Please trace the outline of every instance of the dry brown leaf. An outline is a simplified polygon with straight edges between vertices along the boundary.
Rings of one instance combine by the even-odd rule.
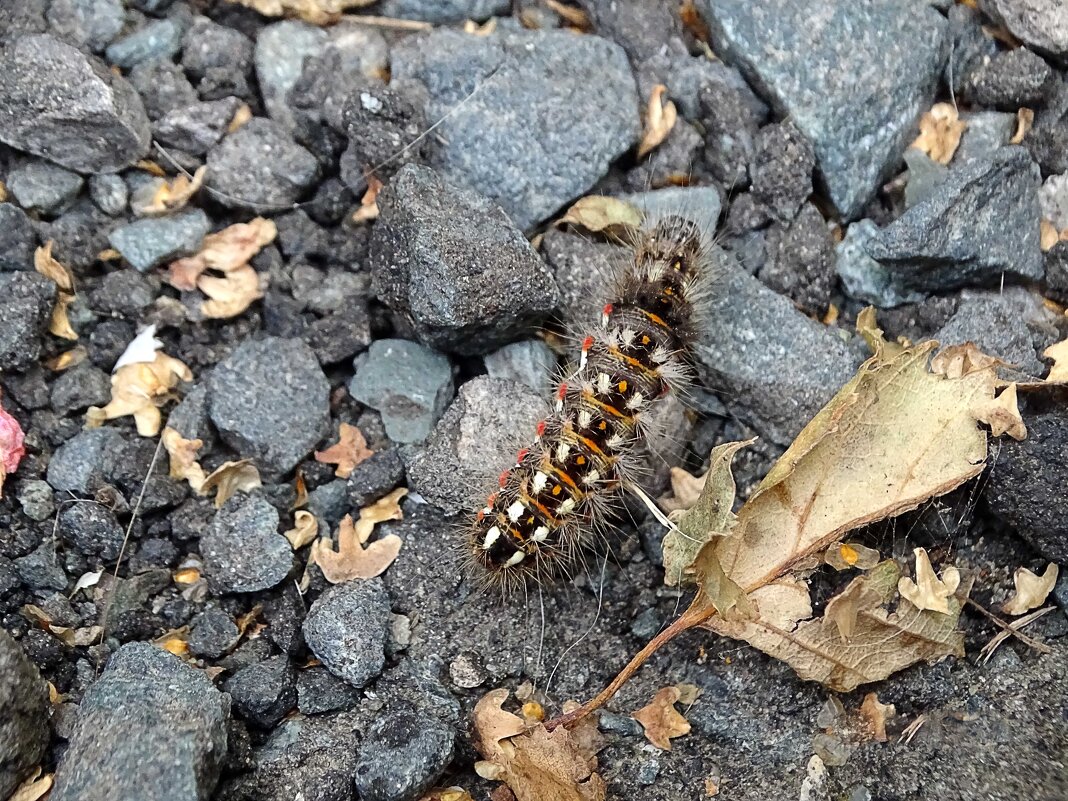
[[[355,211],[352,216],[353,221],[358,223],[367,222],[376,219],[379,215],[379,209],[377,203],[377,197],[384,184],[376,175],[372,174],[367,177],[368,188],[361,199],[361,203],[360,208]]]
[[[193,374],[184,363],[158,350],[152,362],[140,362],[124,364],[113,373],[111,379],[112,400],[104,407],[90,407],[86,414],[87,427],[99,427],[104,421],[130,415],[134,418],[139,436],[152,437],[159,433],[162,420],[159,408],[169,399],[180,381],[193,381]]]
[[[904,577],[900,578],[898,584],[898,592],[919,609],[934,611],[943,614],[950,614],[949,599],[953,597],[960,584],[960,575],[958,570],[952,566],[944,568],[941,580],[936,575],[925,548],[915,548],[914,552],[915,558],[915,579]]]
[[[190,627],[186,625],[165,632],[156,638],[151,640],[152,644],[176,656],[183,658],[189,654],[189,649],[188,640],[190,633]]]
[[[402,519],[403,515],[398,502],[408,491],[400,487],[372,505],[360,510],[359,520],[354,524],[350,515],[346,515],[340,523],[337,536],[337,550],[333,550],[331,540],[321,539],[313,543],[311,556],[318,565],[327,581],[334,584],[358,578],[371,578],[385,571],[398,555],[402,542],[398,536],[389,534],[365,546],[375,525],[379,522]]]
[[[912,142],[911,146],[925,153],[933,160],[944,165],[951,161],[959,145],[962,133],[967,127],[967,123],[960,119],[955,107],[948,103],[937,103],[920,118],[920,135]]]
[[[83,362],[88,356],[88,351],[84,346],[79,345],[69,350],[68,350],[45,362],[45,366],[50,370],[57,372],[66,370]]]
[[[294,516],[294,527],[283,534],[290,543],[294,551],[312,542],[318,534],[318,521],[313,514],[305,510],[298,510]]]
[[[680,690],[673,685],[659,690],[650,703],[630,716],[642,725],[646,737],[653,745],[662,750],[671,750],[671,739],[688,734],[691,729],[689,722],[676,710],[674,705],[680,698]]]
[[[870,730],[872,738],[878,742],[887,742],[886,723],[897,713],[893,704],[884,704],[879,701],[876,693],[868,693],[864,698],[859,710],[861,717]]]
[[[22,616],[35,624],[40,628],[54,636],[69,647],[87,647],[99,640],[103,630],[101,626],[97,625],[75,629],[54,624],[50,616],[41,608],[32,604],[26,604],[20,609]]]
[[[455,786],[445,788],[432,789],[418,801],[474,801],[474,799],[467,791],[460,787]]]
[[[503,710],[501,706],[508,697],[508,690],[498,689],[486,694],[476,705],[474,713],[475,744],[484,759],[474,766],[480,777],[504,782],[519,801],[603,801],[606,797],[606,786],[596,771],[596,753],[604,743],[597,730],[595,718],[588,718],[573,729],[557,728],[550,734],[541,724],[529,730],[522,719]]]
[[[1053,364],[1050,369],[1044,381],[1052,383],[1068,383],[1068,338],[1047,348],[1042,354],[1044,358],[1052,360]]]
[[[568,25],[580,31],[587,31],[592,29],[592,25],[588,16],[584,10],[575,6],[565,4],[559,0],[544,0],[546,6],[556,13]]]
[[[707,45],[711,39],[711,32],[707,24],[696,7],[694,0],[683,0],[679,10],[679,15],[684,27],[699,41]]]
[[[197,461],[197,452],[203,445],[202,439],[185,439],[174,429],[166,426],[162,435],[162,443],[169,456],[169,477],[181,480],[186,480],[194,492],[200,492],[206,478],[206,474],[202,467]]]
[[[570,207],[562,218],[558,221],[557,225],[571,224],[585,229],[591,232],[597,232],[640,227],[643,215],[637,207],[618,199],[600,195],[591,195],[580,199]]]
[[[645,129],[637,151],[637,158],[641,158],[657,147],[665,140],[677,121],[677,110],[672,100],[664,100],[664,95],[667,91],[667,87],[659,83],[652,89],[646,111]]]
[[[945,347],[931,359],[930,366],[932,374],[944,376],[949,379],[960,379],[973,373],[1006,365],[1002,360],[984,353],[973,343],[969,341],[963,344]]]
[[[1060,233],[1052,221],[1044,218],[1040,220],[1040,248],[1042,252],[1047,252],[1055,246],[1060,241],[1061,237]]]
[[[235,112],[227,127],[227,133],[231,134],[237,131],[253,118],[253,114],[250,106],[246,103],[242,103]]]
[[[314,25],[328,25],[337,22],[343,12],[349,9],[365,7],[377,0],[225,0],[228,2],[247,7],[265,16],[272,17],[296,17]]]
[[[323,451],[316,451],[314,456],[315,460],[321,463],[336,465],[335,475],[342,478],[348,478],[356,466],[374,454],[373,450],[369,449],[363,434],[356,426],[341,422],[339,433],[339,441],[335,444]]]
[[[53,774],[41,775],[41,769],[38,767],[32,776],[20,785],[8,799],[8,801],[37,801],[48,794],[53,784]]]
[[[308,500],[308,494],[307,485],[302,472],[298,467],[294,477],[294,500],[290,508],[292,510],[298,509],[306,505]]]
[[[188,586],[194,584],[201,579],[202,575],[201,571],[197,568],[193,567],[187,567],[178,570],[172,575],[172,579],[176,584]]]
[[[223,273],[229,273],[247,267],[249,261],[264,247],[277,237],[276,223],[268,219],[257,217],[247,223],[238,223],[205,237],[201,249],[196,255],[177,260],[169,265],[167,281],[176,288],[187,292],[197,288],[198,280],[205,271],[210,269]]]
[[[497,17],[493,17],[481,24],[471,19],[465,20],[463,28],[464,32],[470,35],[485,37],[495,33],[497,26]]]
[[[659,499],[659,505],[664,511],[669,513],[690,508],[696,503],[701,494],[708,476],[708,471],[700,475],[695,475],[677,467],[672,467],[669,472],[671,492]]]
[[[256,467],[249,458],[242,460],[225,462],[205,477],[197,494],[208,495],[213,488],[217,491],[214,503],[216,508],[221,508],[224,503],[238,491],[248,492],[263,485]]]
[[[184,174],[180,174],[171,181],[162,183],[154,194],[149,203],[135,210],[143,216],[158,216],[167,214],[186,206],[188,202],[202,186],[207,172],[207,167],[203,165],[196,170],[191,179]]]
[[[254,301],[263,297],[263,293],[258,274],[252,266],[247,265],[226,273],[221,277],[201,275],[197,282],[197,287],[211,299],[201,304],[201,311],[204,316],[211,319],[227,319],[243,313]]]
[[[1023,614],[1042,605],[1052,590],[1058,578],[1059,569],[1056,564],[1050,563],[1040,577],[1028,569],[1023,567],[1016,569],[1014,576],[1015,594],[1002,606],[1002,610],[1007,614],[1015,616]]]
[[[165,178],[167,175],[166,171],[155,161],[148,159],[141,159],[135,163],[135,167],[156,177]]]
[[[976,415],[978,420],[989,425],[994,436],[1001,436],[1006,434],[1019,442],[1027,437],[1027,430],[1019,411],[1017,399],[1017,383],[1010,383],[994,400],[980,407]]]
[[[1028,108],[1020,108],[1017,113],[1017,125],[1014,133],[1009,142],[1011,144],[1021,144],[1033,126],[1035,114],[1033,110]]]
[[[55,336],[69,340],[75,340],[79,337],[70,325],[67,310],[76,297],[72,272],[52,256],[53,240],[48,240],[44,245],[37,248],[34,255],[35,271],[57,284],[57,299],[50,318],[49,332]]]

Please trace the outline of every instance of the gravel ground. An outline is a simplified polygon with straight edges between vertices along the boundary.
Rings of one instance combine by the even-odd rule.
[[[587,194],[623,195],[648,208],[675,204],[716,229],[723,276],[694,356],[701,387],[657,411],[669,441],[650,443],[650,490],[663,491],[669,464],[700,471],[715,443],[760,436],[736,462],[743,497],[866,356],[852,323],[872,303],[888,336],[973,342],[1011,364],[1016,379],[1044,376],[1043,350],[1068,336],[1068,253],[1068,198],[1068,7],[1060,0],[823,0],[698,0],[681,16],[676,0],[579,0],[573,7],[536,0],[381,0],[367,12],[406,21],[371,26],[354,13],[329,26],[269,17],[223,0],[0,0],[0,383],[3,406],[26,431],[26,457],[2,485],[0,526],[0,800],[36,771],[55,775],[53,800],[418,801],[432,788],[458,784],[481,801],[495,789],[473,771],[471,709],[490,688],[533,686],[549,712],[592,695],[687,602],[663,584],[660,527],[634,504],[587,574],[513,600],[481,592],[461,572],[456,517],[515,451],[542,412],[564,326],[588,318],[622,248],[551,224],[570,201]],[[602,713],[600,767],[612,798],[873,800],[1068,798],[1068,575],[1061,575],[1050,612],[1027,629],[1050,653],[1009,640],[984,664],[979,651],[999,630],[972,608],[962,614],[967,656],[913,669],[839,697],[747,646],[691,631],[658,652]],[[1068,566],[1068,394],[1020,393],[1030,437],[998,443],[988,472],[956,493],[863,533],[869,544],[905,562],[917,545],[977,575],[972,598],[992,610],[1009,597],[1016,567]],[[263,483],[216,507],[167,471],[167,456],[125,416],[86,429],[86,410],[107,405],[117,358],[147,324],[193,377],[176,381],[162,408],[166,426],[203,444],[197,456],[207,473],[228,461],[251,459]],[[402,541],[398,558],[380,577],[333,585],[280,535],[292,527],[299,475],[322,534],[401,486],[404,517],[375,528]],[[234,313],[212,314],[203,283],[174,281],[174,262],[201,252],[214,233],[262,216],[275,232],[240,273],[261,289]],[[686,681],[703,691],[686,713],[693,732],[658,751],[629,716],[662,687]],[[967,126],[948,165],[913,147],[921,115],[939,101],[954,103]],[[374,454],[343,478],[313,456],[337,441],[342,424],[356,426]],[[638,157],[647,100],[661,83],[679,118],[657,149]],[[849,734],[866,690],[897,707],[885,744]],[[182,209],[156,205],[164,181],[207,165],[205,185]],[[75,295],[34,270],[35,250],[44,243],[73,276]],[[68,337],[57,336],[56,306],[67,309]],[[830,596],[832,579],[816,575],[817,595]]]

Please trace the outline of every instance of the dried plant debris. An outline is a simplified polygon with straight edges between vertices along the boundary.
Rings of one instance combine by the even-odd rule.
[[[197,460],[197,453],[204,443],[199,439],[184,439],[174,428],[166,427],[162,434],[162,443],[169,456],[169,476],[174,479],[185,480],[195,492],[200,492],[207,474]]]
[[[486,694],[476,705],[474,712],[475,745],[483,759],[475,765],[476,772],[483,778],[504,782],[518,801],[603,801],[606,797],[606,784],[596,772],[597,764],[596,753],[604,746],[595,719],[590,717],[572,729],[558,728],[550,733],[541,724],[529,727],[522,718],[501,708],[510,693],[505,689],[496,689]]]
[[[166,181],[160,185],[148,203],[135,209],[137,213],[143,216],[160,216],[168,214],[185,207],[202,186],[206,176],[207,166],[200,166],[190,179],[184,174],[179,175],[171,181]]]
[[[305,510],[297,510],[294,515],[294,527],[283,533],[295,551],[309,544],[315,539],[318,533],[318,521],[313,514]],[[349,520],[351,524],[351,516]]]
[[[34,254],[34,265],[37,272],[55,283],[58,291],[49,326],[49,332],[55,336],[69,340],[77,340],[78,336],[71,326],[68,317],[68,309],[76,296],[73,275],[70,270],[52,256],[53,241],[49,240],[46,244],[37,248]]]
[[[1016,569],[1014,576],[1015,593],[1011,599],[1002,606],[1002,610],[1007,614],[1015,616],[1023,614],[1037,608],[1043,604],[1055,585],[1059,574],[1059,567],[1055,564],[1050,562],[1041,576],[1023,567]]]
[[[335,584],[354,579],[372,578],[384,572],[396,558],[403,542],[397,535],[389,534],[368,544],[368,540],[376,524],[384,521],[402,519],[403,514],[398,502],[408,491],[400,487],[373,504],[360,510],[359,518],[354,524],[351,515],[346,515],[340,523],[337,536],[337,551],[328,539],[320,539],[313,544],[311,558],[320,568],[328,582]]]
[[[1007,431],[1020,416],[996,395],[996,363],[972,348],[942,361],[953,368],[939,374],[930,363],[936,342],[907,346],[884,341],[870,314],[862,316],[862,330],[876,351],[855,376],[806,427],[734,518],[730,513],[733,490],[729,461],[739,444],[717,448],[701,499],[687,512],[672,514],[678,528],[665,543],[665,571],[697,584],[699,592],[687,615],[719,634],[743,640],[791,665],[802,678],[817,680],[841,692],[884,677],[911,664],[963,653],[963,640],[955,625],[971,584],[949,566],[938,580],[925,554],[917,553],[916,579],[901,580],[899,567],[892,561],[879,562],[829,602],[824,617],[814,619],[806,576],[850,530],[902,513],[979,475],[986,464],[988,434],[979,423],[997,417]]]
[[[335,475],[342,478],[348,478],[355,467],[375,453],[367,446],[366,439],[360,430],[355,426],[342,422],[339,428],[339,441],[325,450],[315,452],[315,460],[322,463],[336,465]]]
[[[180,382],[193,381],[193,374],[183,362],[164,353],[161,342],[154,337],[154,326],[149,326],[132,341],[118,361],[111,377],[112,400],[104,407],[90,407],[86,414],[87,427],[98,427],[108,420],[128,415],[133,416],[139,435],[151,438],[159,433],[162,420],[160,407],[172,398],[174,390]]]
[[[263,485],[257,467],[248,459],[234,461],[227,461],[206,476],[198,493],[202,495],[210,494],[211,490],[216,490],[215,504],[216,508],[221,508],[229,498],[238,492],[248,492]]]
[[[638,158],[642,158],[661,144],[667,137],[677,121],[677,111],[673,101],[663,99],[668,89],[664,85],[658,84],[652,90],[647,105],[644,130],[642,138],[638,146],[637,154]]]
[[[232,3],[250,8],[265,16],[272,17],[296,17],[306,22],[316,25],[327,25],[335,23],[346,10],[364,7],[372,4],[376,0],[226,0]]]
[[[1068,338],[1047,348],[1042,354],[1044,358],[1052,360],[1053,364],[1050,370],[1044,381],[1051,383],[1068,383]]]
[[[649,742],[661,750],[671,750],[671,739],[688,734],[692,726],[675,707],[675,703],[680,701],[682,693],[679,687],[669,686],[658,691],[650,703],[633,713],[632,717],[640,723]]]
[[[594,233],[601,232],[620,232],[640,226],[643,215],[638,208],[624,201],[611,197],[596,195],[590,195],[577,200],[558,221],[556,225],[570,224]]]
[[[920,135],[912,142],[911,146],[925,153],[933,160],[944,165],[951,161],[959,145],[963,133],[968,124],[960,119],[956,108],[951,103],[937,103],[920,118]]]

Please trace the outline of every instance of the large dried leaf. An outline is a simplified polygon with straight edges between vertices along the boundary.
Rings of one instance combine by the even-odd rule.
[[[650,703],[633,713],[632,717],[642,725],[646,739],[656,747],[662,750],[671,750],[671,739],[688,734],[692,726],[674,706],[680,699],[681,693],[677,686],[669,686],[658,691]]]
[[[294,16],[315,25],[326,25],[336,23],[343,12],[349,9],[365,7],[377,0],[226,0],[232,3],[250,8],[265,16],[271,17]]]
[[[248,492],[263,485],[257,467],[248,459],[225,462],[205,477],[200,487],[197,491],[199,495],[207,495],[215,488],[216,494],[214,503],[216,508],[221,508],[225,502],[237,492]]]
[[[320,568],[328,582],[335,584],[359,578],[365,579],[380,575],[396,558],[403,542],[397,535],[389,534],[365,546],[375,525],[380,522],[402,519],[403,514],[398,502],[408,491],[401,487],[368,507],[361,509],[358,521],[354,524],[350,515],[346,515],[339,524],[337,550],[333,549],[330,540],[320,539],[313,544],[311,557]]]

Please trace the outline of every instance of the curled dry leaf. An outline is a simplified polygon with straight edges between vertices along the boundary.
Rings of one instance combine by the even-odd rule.
[[[640,226],[643,215],[637,207],[618,199],[599,195],[591,195],[582,198],[575,202],[557,223],[559,225],[571,224],[591,232],[609,232],[635,228]]]
[[[670,686],[659,690],[650,703],[633,714],[632,717],[642,725],[646,737],[653,745],[662,750],[671,750],[671,739],[688,734],[691,729],[689,722],[676,709],[674,704],[680,700],[681,693],[678,687]]]
[[[342,422],[339,428],[339,441],[335,444],[323,451],[316,451],[314,455],[315,460],[321,463],[336,465],[335,475],[342,478],[348,478],[356,466],[374,454],[374,451],[368,448],[365,438],[361,431],[355,426]]]
[[[545,4],[560,17],[569,26],[580,31],[587,31],[592,29],[592,24],[588,16],[584,10],[573,5],[568,5],[560,0],[544,0]]]
[[[596,753],[604,744],[597,730],[595,718],[588,718],[572,729],[561,727],[549,733],[542,724],[528,730],[523,720],[501,708],[509,694],[507,690],[498,689],[490,692],[477,703],[474,712],[474,743],[484,759],[474,766],[480,777],[504,782],[519,801],[603,801],[606,797],[606,786],[596,771]]]
[[[35,271],[53,281],[57,286],[57,299],[50,318],[49,332],[55,336],[70,340],[76,340],[78,336],[71,326],[68,317],[67,310],[76,297],[72,272],[52,256],[53,241],[50,240],[35,250],[34,259]]]
[[[313,545],[311,557],[320,568],[327,581],[334,584],[358,578],[371,578],[385,571],[398,555],[402,542],[398,536],[390,534],[375,541],[364,547],[377,523],[389,520],[398,520],[404,517],[398,502],[408,491],[401,487],[371,505],[360,510],[359,520],[354,524],[350,515],[346,515],[338,526],[338,550],[333,550],[331,541],[324,539],[317,540]]]
[[[991,402],[982,406],[977,413],[978,420],[989,425],[994,436],[1001,436],[1006,434],[1019,442],[1027,437],[1027,430],[1019,411],[1017,399],[1017,383],[1011,383]]]
[[[166,427],[162,435],[162,443],[169,456],[169,476],[175,479],[187,481],[194,492],[201,492],[206,476],[204,469],[197,461],[197,453],[204,443],[199,439],[184,439],[174,428]]]
[[[56,372],[64,371],[81,363],[88,357],[88,351],[84,346],[78,345],[71,349],[63,352],[45,362],[45,367],[50,370]]]
[[[171,181],[162,183],[148,203],[135,210],[145,216],[158,216],[167,214],[186,206],[188,202],[202,186],[207,170],[207,166],[201,166],[196,170],[191,179],[184,174],[180,174]]]
[[[384,184],[376,175],[370,174],[366,178],[368,187],[361,199],[360,207],[352,215],[353,221],[358,223],[371,221],[379,217],[379,209],[377,203],[377,197]],[[495,18],[490,21],[495,23]]]
[[[41,776],[41,771],[38,767],[33,775],[19,786],[9,798],[8,801],[38,801],[48,794],[53,784],[53,774],[48,774]]]
[[[864,698],[859,710],[862,719],[868,728],[873,739],[878,742],[887,742],[886,724],[897,713],[894,704],[884,704],[879,701],[876,693],[867,693]]]
[[[898,592],[920,610],[928,610],[950,615],[949,603],[960,584],[960,575],[958,570],[952,566],[944,568],[941,581],[936,575],[925,548],[915,548],[914,552],[915,558],[915,580],[903,576],[898,583]]]
[[[920,135],[912,142],[911,146],[924,152],[933,160],[944,165],[951,161],[959,145],[962,134],[967,127],[967,123],[960,119],[955,107],[948,103],[937,103],[920,118]]]
[[[960,379],[975,372],[1006,365],[1002,360],[984,353],[971,341],[962,344],[945,347],[931,359],[930,368],[932,373],[951,379]]]
[[[376,0],[226,0],[232,3],[250,8],[265,16],[272,17],[296,17],[315,25],[326,25],[336,23],[343,12],[349,9],[365,7]]]
[[[313,514],[305,510],[298,510],[294,516],[294,527],[283,533],[290,543],[292,548],[296,550],[312,542],[318,534],[318,521]]]
[[[677,110],[672,100],[663,100],[668,88],[660,83],[652,88],[646,111],[645,129],[637,151],[637,158],[641,158],[657,147],[665,140],[677,121]]]
[[[1023,567],[1017,569],[1014,574],[1015,594],[1002,606],[1002,610],[1007,614],[1015,616],[1023,614],[1042,605],[1052,590],[1058,578],[1059,569],[1056,564],[1050,563],[1040,577],[1028,569]]]
[[[246,103],[242,103],[235,112],[227,127],[227,133],[231,134],[238,130],[253,118],[253,114],[250,106]]]
[[[248,459],[236,461],[228,461],[224,463],[205,477],[197,494],[208,495],[213,488],[217,491],[214,503],[216,508],[221,508],[224,503],[238,491],[247,492],[262,486],[261,478],[255,465]]]
[[[81,590],[91,588],[97,584],[103,574],[103,570],[83,573],[78,579],[71,593],[71,598]]]
[[[24,441],[24,433],[18,421],[9,413],[0,406],[0,497],[6,476],[15,472],[25,454]]]
[[[1009,142],[1011,144],[1021,144],[1031,129],[1034,123],[1035,113],[1032,109],[1026,108],[1020,108],[1017,112],[1017,123],[1015,131]]]
[[[54,624],[50,616],[41,608],[32,604],[26,604],[20,610],[23,617],[57,638],[69,647],[86,647],[91,645],[99,639],[103,630],[101,626],[97,625],[75,629]]]
[[[1047,348],[1042,354],[1044,358],[1052,360],[1053,364],[1050,369],[1049,373],[1044,380],[1050,383],[1068,383],[1068,338]]]
[[[162,420],[159,408],[172,396],[172,392],[181,381],[193,381],[192,371],[182,362],[158,350],[152,354],[151,361],[136,361],[123,364],[114,371],[111,378],[111,401],[104,407],[90,407],[86,414],[87,427],[99,427],[104,421],[130,415],[134,417],[138,433],[142,436],[151,437],[159,433]],[[138,350],[138,358],[148,357],[148,353],[139,353],[144,342],[143,333],[130,344],[143,341]],[[152,338],[150,333],[149,338],[159,345],[159,341]]]
[[[206,317],[212,319],[227,319],[241,314],[254,302],[264,296],[258,274],[251,265],[247,265],[225,273],[220,277],[203,275],[198,279],[197,286],[210,299],[201,304],[201,313]]]

